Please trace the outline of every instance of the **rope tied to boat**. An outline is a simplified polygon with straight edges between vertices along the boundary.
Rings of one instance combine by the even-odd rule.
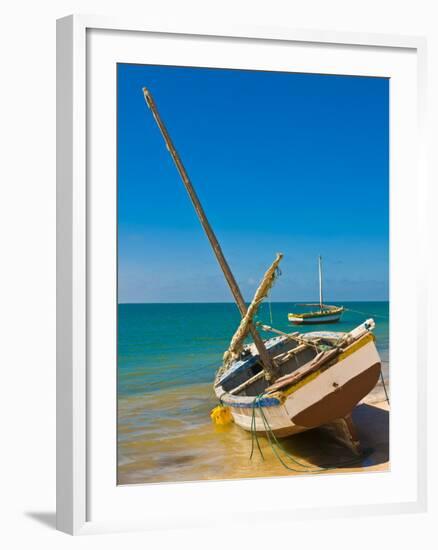
[[[390,406],[390,402],[387,390],[386,385],[383,374],[382,369],[380,371],[380,376],[382,384],[384,390],[385,396],[388,406]]]
[[[256,442],[258,449],[263,460],[265,460],[258,437],[256,426],[256,410],[260,410],[260,417],[262,420],[268,443],[274,455],[284,468],[295,473],[305,473],[316,474],[346,466],[354,466],[361,462],[371,454],[372,450],[362,451],[361,456],[355,458],[347,461],[342,461],[334,464],[317,467],[302,463],[289,453],[286,450],[280,443],[274,433],[266,417],[263,406],[259,403],[264,394],[260,394],[255,397],[252,410],[251,429],[251,447],[250,460],[252,459],[254,450],[254,442]],[[293,467],[286,463],[278,451],[280,451],[294,464],[300,468],[298,469]]]

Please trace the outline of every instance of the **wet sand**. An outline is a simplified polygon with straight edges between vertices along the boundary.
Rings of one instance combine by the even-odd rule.
[[[167,392],[161,392],[141,397],[119,398],[118,484],[123,484],[207,480],[216,480],[314,474],[325,475],[332,473],[383,471],[389,470],[389,408],[384,398],[383,390],[379,385],[353,412],[353,419],[366,457],[352,464],[356,457],[340,437],[340,433],[334,424],[315,429],[281,440],[282,447],[294,460],[279,452],[290,469],[286,469],[279,461],[265,436],[259,438],[263,459],[256,446],[251,460],[252,435],[233,424],[221,427],[213,425],[209,417],[210,410],[217,404],[210,385],[201,384]]]

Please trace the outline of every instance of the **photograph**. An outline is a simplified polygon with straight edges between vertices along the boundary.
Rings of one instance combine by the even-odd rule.
[[[390,471],[390,449],[389,154],[390,78],[379,77],[202,67],[117,63],[117,483],[121,485],[339,474],[361,474]]]

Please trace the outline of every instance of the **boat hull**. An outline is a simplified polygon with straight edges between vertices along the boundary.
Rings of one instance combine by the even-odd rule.
[[[284,437],[308,430],[348,416],[352,410],[375,386],[379,378],[381,366],[380,358],[373,340],[371,336],[357,349],[344,352],[336,363],[315,376],[283,392],[281,403],[273,406],[263,406],[263,416],[259,407],[234,406],[228,402],[235,423],[245,430],[265,433],[270,430],[278,437]]]
[[[321,316],[321,315],[313,317],[301,317],[295,316],[292,314],[288,314],[288,321],[295,325],[305,325],[324,324],[328,324],[335,323],[339,322],[342,316],[342,313],[338,314],[327,315]]]

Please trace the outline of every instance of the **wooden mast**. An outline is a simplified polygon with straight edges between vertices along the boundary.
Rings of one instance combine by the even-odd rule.
[[[145,100],[152,113],[161,133],[163,137],[167,148],[174,162],[193,205],[202,226],[209,240],[219,264],[222,270],[243,318],[247,312],[247,308],[240,290],[225,258],[219,243],[212,229],[197,195],[190,181],[184,166],[174,146],[170,136],[160,116],[153,98],[149,90],[144,87],[143,90]],[[265,376],[267,380],[272,380],[275,378],[274,373],[274,366],[261,337],[251,322],[250,331],[259,354],[261,362],[265,372]]]
[[[319,286],[320,304],[320,308],[322,312],[323,310],[323,299],[322,280],[322,258],[323,257],[319,256]]]

